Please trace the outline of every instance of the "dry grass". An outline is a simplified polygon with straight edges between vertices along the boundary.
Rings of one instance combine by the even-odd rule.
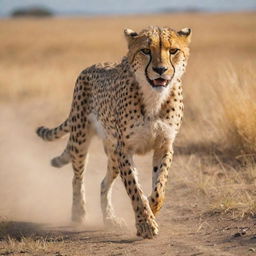
[[[0,242],[0,255],[35,255],[42,256],[47,254],[54,255],[64,255],[60,252],[65,249],[65,245],[63,240],[57,239],[56,241],[53,239],[49,239],[46,237],[37,237],[39,238],[31,237],[22,237],[18,240],[12,237],[8,236],[5,239]]]
[[[224,170],[213,173],[202,174],[200,171],[198,186],[199,192],[208,199],[207,205],[208,209],[205,211],[212,213],[220,213],[229,214],[233,218],[242,218],[247,216],[256,217],[256,200],[255,202],[256,195],[255,191],[256,183],[256,167],[251,165],[239,170],[230,167],[222,168]]]
[[[256,105],[255,101],[256,97],[256,89],[255,85],[256,81],[255,68],[249,65],[245,66],[241,64],[240,70],[229,70],[220,81],[221,88],[225,88],[222,93],[218,89],[219,101],[223,110],[219,125],[219,126],[223,131],[223,136],[225,144],[241,158],[244,154],[246,157],[255,155],[256,151]]]
[[[197,153],[204,154],[206,150],[218,152],[232,149],[232,154],[228,155],[231,162],[234,155],[240,158],[246,159],[256,153],[256,105],[255,68],[256,46],[255,33],[256,17],[254,13],[248,14],[232,14],[210,15],[199,14],[162,15],[126,17],[75,19],[38,19],[4,20],[0,21],[0,29],[2,37],[0,44],[0,99],[2,103],[24,105],[38,101],[50,103],[53,117],[59,116],[65,116],[69,109],[74,82],[78,73],[85,67],[96,62],[105,61],[117,61],[126,51],[126,44],[122,34],[123,28],[130,27],[136,30],[152,24],[167,25],[177,28],[190,26],[193,30],[193,42],[191,48],[191,57],[184,83],[185,103],[186,108],[185,119],[181,134],[178,139],[178,145],[185,148],[192,145],[189,154]],[[197,164],[194,172],[187,170],[194,178],[195,189],[202,195],[207,196],[209,203],[208,210],[232,213],[235,216],[256,215],[255,176],[256,169],[253,160],[249,160],[245,168],[227,166],[220,161],[217,165],[203,165],[203,171],[201,164]],[[40,241],[38,247],[45,246]]]
[[[27,238],[23,237],[20,241],[15,240],[14,238],[8,237],[5,241],[3,245],[3,246],[8,254],[8,251],[10,254],[15,252],[18,253],[25,253],[31,251],[33,252],[44,251],[49,247],[48,243],[45,239],[41,238],[37,240],[35,240],[31,238]]]
[[[41,226],[32,223],[20,222],[14,222],[10,221],[6,218],[2,218],[0,221],[0,255],[36,255],[45,255],[53,252],[57,255],[61,255],[57,250],[62,250],[65,246],[63,237],[59,236],[53,237],[44,232]]]
[[[177,179],[177,183],[180,183],[192,190],[194,194],[195,199],[193,203],[197,205],[202,213],[206,213],[208,215],[222,214],[230,217],[236,219],[247,217],[256,217],[256,169],[255,164],[249,158],[246,167],[237,167],[235,168],[222,162],[216,154],[211,157],[200,157],[200,155],[194,154],[189,155],[184,162],[184,156],[179,156],[176,164],[180,166],[180,171],[176,173],[175,179]]]
[[[212,143],[219,146],[218,150],[232,154],[238,158],[246,157],[246,158],[255,156],[256,146],[256,118],[255,114],[256,108],[255,100],[256,96],[256,89],[255,85],[256,77],[254,71],[256,67],[254,62],[252,60],[245,62],[232,63],[228,62],[224,63],[218,63],[218,67],[211,71],[213,73],[204,78],[203,82],[197,81],[201,84],[195,87],[195,94],[189,97],[187,104],[189,107],[189,113],[187,125],[190,126],[191,122],[195,127],[194,121],[201,126],[201,136],[196,136],[191,130],[196,143],[208,143],[208,145]]]

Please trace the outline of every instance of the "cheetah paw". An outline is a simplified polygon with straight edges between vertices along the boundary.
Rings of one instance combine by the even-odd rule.
[[[136,225],[137,231],[137,236],[142,236],[140,237],[151,239],[158,234],[158,225],[154,219],[153,218],[151,219],[146,219],[146,220],[142,222],[138,222]]]

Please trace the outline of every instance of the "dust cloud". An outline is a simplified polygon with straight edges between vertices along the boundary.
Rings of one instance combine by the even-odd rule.
[[[66,144],[67,138],[54,142],[45,142],[38,138],[35,133],[35,128],[40,125],[55,125],[59,123],[51,120],[47,117],[51,111],[43,109],[37,105],[33,107],[29,106],[18,107],[15,105],[2,106],[0,110],[0,150],[1,161],[0,170],[0,216],[12,221],[23,221],[45,223],[63,225],[70,223],[70,219],[72,198],[72,171],[71,164],[59,169],[50,166],[50,159],[62,152]],[[102,147],[101,143],[98,139],[94,139],[91,144],[89,154],[89,159],[85,175],[85,180],[87,207],[87,225],[102,226],[102,218],[100,206],[100,184],[105,175],[107,160]],[[134,224],[134,216],[130,201],[119,176],[113,187],[113,203],[117,216],[124,218],[127,224]],[[140,171],[139,178],[144,189],[147,194],[150,192],[151,182],[151,160],[143,158],[136,158],[135,161],[138,165]]]

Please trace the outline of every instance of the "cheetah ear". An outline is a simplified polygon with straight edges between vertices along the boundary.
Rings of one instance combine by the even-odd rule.
[[[191,41],[192,31],[190,28],[184,28],[177,32],[178,34],[179,35],[185,38],[188,43],[192,42]]]
[[[125,29],[124,32],[127,42],[128,40],[129,45],[132,40],[133,39],[137,37],[138,35],[139,34],[131,29]]]

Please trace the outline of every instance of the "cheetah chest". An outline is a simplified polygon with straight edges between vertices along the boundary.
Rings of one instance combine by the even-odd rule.
[[[149,151],[153,149],[156,143],[163,142],[167,140],[172,141],[175,139],[176,133],[177,133],[175,128],[169,125],[163,121],[158,119],[153,121],[148,121],[140,125],[135,126],[133,130],[130,131],[130,136],[125,138],[125,142],[127,150],[131,153],[134,154],[134,153],[139,154],[144,154]]]
[[[132,154],[144,154],[148,152],[153,149],[157,141],[158,144],[165,141],[174,141],[177,131],[174,127],[160,119],[150,120],[148,121],[135,123],[132,128],[126,130],[121,139],[125,142],[125,147],[128,152]],[[113,136],[107,132],[107,130],[99,119],[94,114],[90,114],[89,120],[95,133],[103,140],[107,139],[115,144],[115,140]]]

